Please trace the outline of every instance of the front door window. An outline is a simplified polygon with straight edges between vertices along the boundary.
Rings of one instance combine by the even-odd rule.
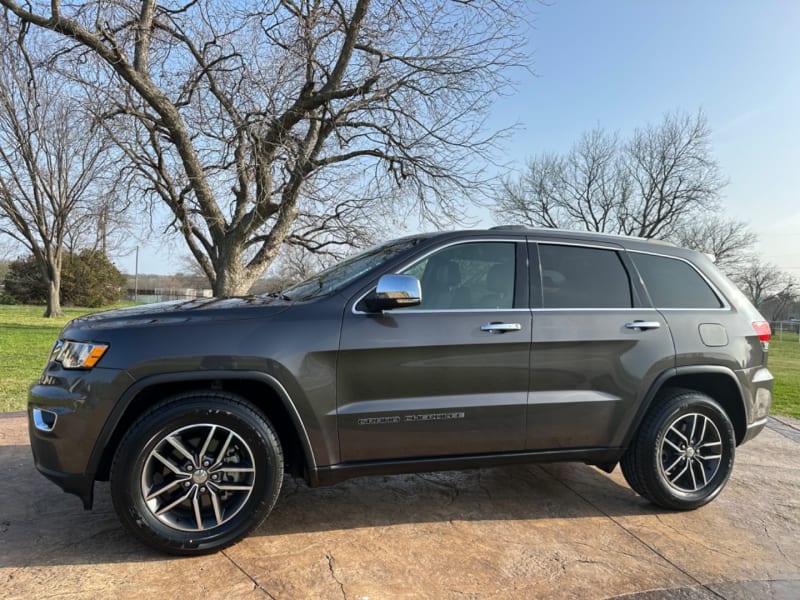
[[[422,289],[422,303],[414,308],[428,310],[489,309],[511,309],[514,305],[516,248],[514,243],[504,242],[478,242],[451,246],[432,254],[404,270],[402,274],[415,276],[420,280]]]

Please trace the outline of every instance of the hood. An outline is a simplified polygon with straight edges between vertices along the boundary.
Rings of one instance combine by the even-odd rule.
[[[209,320],[262,318],[268,316],[272,316],[289,308],[291,303],[277,296],[260,295],[256,296],[213,298],[203,298],[165,302],[135,306],[89,314],[71,321],[65,328],[96,329],[172,324]]]

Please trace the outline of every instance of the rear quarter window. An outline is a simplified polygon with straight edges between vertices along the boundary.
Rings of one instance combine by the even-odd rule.
[[[682,260],[667,257],[631,252],[631,256],[655,307],[662,308],[712,309],[723,307],[723,303],[706,281],[693,266]]]

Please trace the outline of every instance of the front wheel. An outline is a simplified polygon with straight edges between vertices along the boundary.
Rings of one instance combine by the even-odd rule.
[[[213,392],[201,392],[177,396],[153,407],[135,422],[118,447],[111,470],[111,491],[114,507],[122,523],[138,538],[159,550],[175,554],[200,554],[214,551],[233,543],[259,525],[272,509],[278,497],[283,477],[283,455],[277,435],[269,422],[243,399],[232,394]]]
[[[660,394],[620,463],[626,479],[637,492],[659,506],[670,509],[685,510],[697,508],[713,500],[725,486],[732,470],[735,452],[735,437],[733,427],[726,413],[718,403],[707,395],[691,390],[673,389]]]

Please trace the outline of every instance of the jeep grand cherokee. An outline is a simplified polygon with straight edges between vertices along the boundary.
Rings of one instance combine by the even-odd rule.
[[[166,552],[188,554],[212,551],[233,543],[257,526],[273,509],[285,473],[303,477],[313,486],[332,484],[353,476],[488,466],[531,461],[580,461],[610,471],[619,463],[631,488],[660,507],[691,510],[717,497],[731,474],[736,446],[752,438],[764,427],[771,402],[772,377],[766,367],[770,329],[758,312],[706,256],[661,242],[576,232],[498,228],[411,236],[371,248],[279,294],[166,303],[111,311],[78,318],[64,328],[38,383],[31,387],[29,399],[30,436],[37,469],[91,507],[95,480],[110,480],[113,503],[122,523],[140,539]]]

